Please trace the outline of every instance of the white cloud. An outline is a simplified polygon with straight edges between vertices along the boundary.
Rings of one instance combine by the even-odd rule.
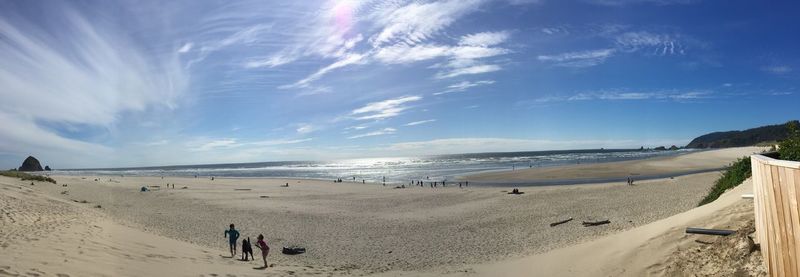
[[[367,137],[385,135],[390,134],[394,134],[397,130],[393,128],[385,128],[380,130],[366,133],[352,136],[348,137],[348,139],[353,139]]]
[[[766,66],[761,68],[761,70],[769,73],[778,74],[780,75],[788,73],[792,71],[792,67],[785,65],[773,65],[771,66]]]
[[[570,52],[553,55],[539,55],[537,59],[544,62],[550,62],[558,66],[571,67],[588,67],[600,64],[601,63],[614,54],[614,49],[609,48],[607,49],[602,49],[586,51]]]
[[[305,78],[293,84],[287,86],[283,86],[280,88],[304,88],[308,87],[310,82],[314,81],[320,78],[329,72],[333,70],[354,64],[359,64],[363,63],[364,55],[360,54],[350,54],[331,64],[320,69],[316,72]]]
[[[214,140],[202,143],[202,144],[190,147],[190,151],[207,151],[214,150],[231,148],[241,146],[238,144],[236,139],[217,139],[219,140]]]
[[[434,122],[437,120],[435,119],[430,119],[428,120],[416,121],[405,124],[404,126],[413,126],[420,125],[428,123]]]
[[[492,80],[482,80],[480,81],[471,82],[469,81],[464,81],[448,86],[447,89],[441,92],[433,93],[433,95],[438,95],[445,94],[453,92],[460,92],[474,87],[492,84],[496,82]]]
[[[427,39],[437,32],[448,26],[464,15],[478,8],[481,1],[471,0],[452,0],[427,3],[420,3],[414,2],[404,6],[395,9],[380,11],[370,16],[380,28],[381,26],[382,31],[369,39],[375,48],[385,44],[401,42],[413,45]]]
[[[437,73],[436,78],[440,79],[456,77],[456,76],[477,74],[486,73],[502,70],[501,66],[495,65],[474,65],[476,66],[463,67],[454,69],[448,72],[443,72]]]
[[[666,91],[638,92],[614,91],[607,91],[580,93],[569,96],[548,96],[535,99],[534,102],[540,102],[538,103],[549,102],[574,101],[608,100],[661,100],[684,101],[703,99],[712,97],[712,92],[703,90],[675,91],[668,90]]]
[[[60,11],[49,16],[60,24],[58,30],[46,29],[44,22],[35,22],[20,16],[0,16],[0,100],[0,152],[23,156],[48,151],[40,157],[56,158],[69,166],[84,165],[98,165],[113,159],[114,151],[96,137],[86,138],[83,130],[113,130],[123,117],[140,115],[147,111],[169,111],[179,106],[188,85],[188,73],[184,71],[178,52],[173,48],[154,51],[135,40],[98,17],[85,17],[77,11],[54,3]],[[72,137],[61,135],[60,130],[70,130]]]
[[[467,35],[462,37],[459,43],[460,45],[479,46],[484,47],[496,45],[504,42],[510,37],[510,33],[507,31],[500,31],[498,32],[483,32]]]
[[[661,34],[657,34],[641,31],[643,32],[629,32],[618,35],[615,40],[620,51],[631,52],[637,51],[643,49],[650,49],[650,54],[665,56],[663,55],[685,54],[685,48],[674,35]]]
[[[257,141],[245,144],[246,145],[266,146],[283,145],[292,144],[296,144],[310,141],[313,139],[311,138],[305,138],[303,139],[279,140],[269,140]]]
[[[406,96],[398,98],[390,99],[382,101],[369,103],[361,108],[356,109],[351,112],[351,115],[356,116],[356,119],[360,120],[379,119],[384,119],[396,116],[409,107],[403,105],[405,104],[423,99],[419,96]]]
[[[667,5],[671,5],[690,4],[699,1],[697,0],[586,0],[587,2],[599,5],[610,6],[624,6],[634,4],[652,4],[664,6]]]
[[[178,51],[178,53],[185,53],[189,52],[192,48],[193,47],[193,43],[190,42],[183,45]]]
[[[306,134],[314,131],[315,129],[313,125],[303,123],[305,124],[298,124],[300,125],[296,128],[296,132],[299,134]]]
[[[396,45],[380,48],[374,55],[374,57],[377,61],[388,64],[403,64],[427,60],[444,57],[450,55],[450,47],[435,45],[421,45],[411,46],[403,44]]]

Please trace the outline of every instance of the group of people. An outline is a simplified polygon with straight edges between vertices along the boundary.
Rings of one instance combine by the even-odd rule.
[[[436,181],[430,182],[428,182],[429,186],[432,188],[438,187],[440,184],[442,187],[446,187],[447,183],[446,179],[441,181],[441,182]],[[410,182],[410,186],[418,186],[423,187],[425,186],[425,182],[421,180],[411,180]],[[469,182],[465,181],[466,182],[458,182],[458,184],[459,188],[463,188],[465,186],[469,187],[468,186]]]
[[[229,244],[230,248],[231,258],[234,258],[236,256],[238,240],[240,236],[239,230],[236,230],[234,224],[230,224],[229,229],[225,230],[224,234],[229,240]],[[267,261],[267,257],[269,253],[270,248],[265,242],[263,234],[259,234],[255,246],[261,250],[263,262],[264,262],[264,268],[268,267]],[[254,257],[251,243],[249,238],[242,240],[242,256],[241,260],[244,261],[252,260],[254,260]]]

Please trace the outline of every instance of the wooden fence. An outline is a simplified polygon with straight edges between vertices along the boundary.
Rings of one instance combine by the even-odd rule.
[[[756,235],[761,248],[764,264],[770,276],[800,276],[800,205],[798,201],[800,197],[800,162],[794,162],[774,159],[760,155],[751,155],[755,218]]]

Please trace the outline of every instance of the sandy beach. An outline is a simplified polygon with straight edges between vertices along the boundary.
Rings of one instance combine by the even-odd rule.
[[[610,179],[624,179],[628,177],[639,179],[644,177],[664,175],[676,175],[721,169],[736,159],[751,153],[761,152],[765,148],[759,147],[740,147],[697,152],[681,155],[628,161],[601,163],[578,164],[567,166],[532,168],[487,172],[462,176],[461,179],[481,182],[504,181],[531,182],[538,183],[562,179],[575,180]]]
[[[553,276],[589,275],[599,268],[608,275],[659,274],[652,266],[666,255],[664,245],[678,246],[676,231],[731,205],[739,205],[733,211],[747,211],[746,203],[740,203],[735,195],[699,209],[693,209],[718,177],[718,171],[637,182],[634,187],[618,182],[611,183],[523,188],[523,195],[506,194],[511,188],[449,186],[445,188],[413,187],[401,189],[373,184],[287,179],[232,179],[86,176],[54,176],[59,185],[0,177],[0,199],[2,204],[0,269],[3,273],[69,276],[227,276],[263,275],[264,271],[254,270],[261,261],[244,262],[225,257],[228,248],[222,233],[229,223],[235,223],[243,236],[253,238],[263,233],[273,250],[269,260],[274,266],[266,270],[277,276],[306,275],[363,275],[378,274],[404,276],[433,275],[522,276],[533,264]],[[736,148],[700,152],[669,158],[542,169],[492,173],[495,178],[523,180],[527,178],[570,178],[579,172],[597,172],[586,176],[600,176],[607,169],[616,173],[638,170],[642,174],[724,166],[737,158],[762,150],[758,148]],[[306,254],[291,256],[279,254],[279,248],[297,244],[308,249]],[[612,224],[583,228],[581,221],[610,220]],[[571,222],[552,228],[548,224],[573,217]],[[155,186],[148,192],[138,191],[144,185]],[[661,238],[661,246],[653,244],[653,238]],[[596,259],[597,263],[582,263],[583,259]],[[607,255],[596,254],[598,249],[607,249]],[[491,175],[481,174],[482,180],[491,180]],[[723,224],[724,216],[717,218],[717,224]],[[167,183],[175,185],[175,189],[166,189]]]

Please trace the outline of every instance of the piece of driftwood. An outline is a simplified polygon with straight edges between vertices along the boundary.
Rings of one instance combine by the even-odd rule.
[[[710,245],[708,244],[713,244],[713,242],[710,242],[699,240],[700,239],[694,241],[701,244]]]
[[[727,236],[736,233],[736,231],[732,230],[713,229],[693,228],[689,227],[688,229],[687,227],[685,233],[690,234],[699,234],[710,235]]]
[[[552,227],[566,223],[572,221],[573,219],[571,216],[570,218],[560,221],[552,223],[550,223],[550,227]]]
[[[253,189],[241,188],[237,188],[233,190],[237,191],[250,191]]]
[[[582,224],[585,227],[602,225],[611,223],[610,220],[602,220],[600,221],[583,221]]]

